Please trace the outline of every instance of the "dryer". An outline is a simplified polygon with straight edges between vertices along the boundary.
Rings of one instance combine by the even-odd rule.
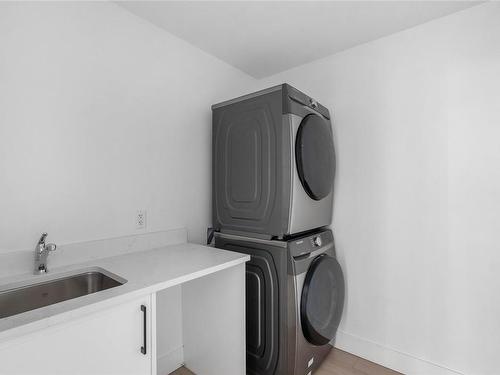
[[[329,110],[312,98],[287,84],[284,84],[212,106],[213,116],[213,222],[215,231],[265,238],[280,238],[329,225],[332,218],[335,157],[330,116]]]
[[[344,280],[342,271],[335,255],[333,236],[331,230],[323,230],[312,234],[295,237],[286,241],[260,239],[222,233],[215,233],[215,245],[219,248],[249,254],[251,259],[246,265],[246,332],[247,354],[247,375],[308,375],[314,372],[331,349],[330,342],[335,336],[341,317],[344,301]]]

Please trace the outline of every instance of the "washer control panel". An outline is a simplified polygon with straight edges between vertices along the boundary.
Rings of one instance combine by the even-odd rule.
[[[290,239],[288,242],[288,246],[290,250],[292,257],[296,257],[305,255],[314,251],[323,246],[333,243],[333,235],[331,230],[325,230],[316,234],[312,235],[308,235],[294,239]]]
[[[313,246],[316,247],[320,247],[322,244],[321,236],[315,236],[317,237],[313,237],[312,242]]]

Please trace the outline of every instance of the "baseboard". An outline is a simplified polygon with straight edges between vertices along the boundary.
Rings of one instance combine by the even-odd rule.
[[[157,375],[165,375],[169,374],[182,366],[184,361],[183,354],[183,348],[182,346],[173,350],[168,353],[158,357],[157,364]]]
[[[464,375],[463,373],[429,361],[396,350],[366,339],[340,331],[338,330],[334,344],[335,347],[381,365],[407,375]]]

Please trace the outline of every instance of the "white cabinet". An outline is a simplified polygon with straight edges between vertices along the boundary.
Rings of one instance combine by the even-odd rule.
[[[196,374],[207,375],[246,375],[245,281],[245,264],[241,263],[237,265],[184,283],[157,293],[155,301],[157,322],[156,323],[157,345],[156,351],[158,375],[168,374],[176,369],[182,364]]]
[[[91,314],[85,317],[76,319],[69,322],[53,326],[4,343],[0,344],[0,374],[45,375],[108,375],[115,374],[152,375],[152,344],[151,325],[152,319],[151,296],[147,295],[141,298]]]

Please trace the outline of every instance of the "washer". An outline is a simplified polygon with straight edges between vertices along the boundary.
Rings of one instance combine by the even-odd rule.
[[[329,343],[335,336],[341,317],[344,300],[344,280],[341,268],[335,257],[333,236],[331,230],[323,230],[312,234],[293,238],[286,241],[260,239],[222,233],[215,233],[215,245],[219,248],[249,254],[251,259],[246,265],[246,331],[247,353],[247,375],[308,375],[317,369],[331,348]]]
[[[293,272],[293,280],[288,287],[289,300],[288,305],[288,320],[295,323],[295,335],[292,339],[293,344],[289,346],[289,354],[288,358],[290,373],[298,375],[306,375],[318,368],[320,364],[331,348],[330,341],[335,337],[338,326],[340,322],[344,303],[345,287],[343,272],[335,256],[333,235],[330,229],[316,234],[289,241],[288,245]]]
[[[329,110],[310,97],[287,84],[284,84],[212,106],[213,118],[213,224],[216,231],[265,238],[280,238],[322,227],[331,224],[333,201],[333,186],[335,170],[335,156]]]

